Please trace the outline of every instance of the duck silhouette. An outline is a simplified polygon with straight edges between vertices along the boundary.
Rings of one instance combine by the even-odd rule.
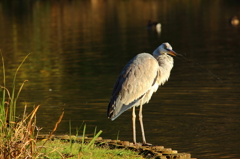
[[[147,28],[150,29],[156,29],[156,30],[159,34],[161,31],[161,24],[158,22],[152,22],[150,19],[148,22]]]

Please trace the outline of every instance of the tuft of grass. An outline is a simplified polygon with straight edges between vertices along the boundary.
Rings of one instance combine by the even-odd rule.
[[[83,124],[84,124],[83,129],[83,132],[81,138],[81,146],[79,148],[78,152],[79,154],[84,151],[90,148],[90,147],[92,148],[94,144],[94,143],[98,137],[99,137],[102,132],[102,130],[100,130],[96,135],[96,130],[97,132],[96,127],[94,131],[94,136],[88,144],[85,143],[86,129],[86,123],[82,122],[81,126],[80,127],[80,128],[76,128],[76,136],[73,137],[75,138],[72,137],[71,130],[71,121],[69,121],[69,125],[70,139],[70,150],[72,150],[73,146],[73,144],[78,142],[77,139],[79,132],[79,131],[81,128]]]
[[[17,74],[19,70],[29,55],[29,53],[23,60],[20,64],[16,70],[13,78],[12,91],[10,92],[6,87],[6,81],[5,72],[4,59],[2,55],[3,84],[1,87],[2,89],[0,97],[1,97],[0,106],[0,158],[9,159],[16,158],[35,158],[39,156],[39,152],[44,145],[51,137],[56,130],[63,117],[64,111],[62,113],[54,128],[50,134],[48,139],[43,143],[42,147],[36,146],[37,137],[41,128],[37,127],[36,122],[36,114],[40,106],[41,105],[35,106],[30,114],[26,113],[27,104],[25,102],[24,110],[23,114],[21,118],[16,118],[16,113],[17,101],[22,90],[27,80],[23,81],[23,82],[17,91],[16,82]]]
[[[23,60],[18,67],[14,74],[12,88],[12,93],[6,87],[6,81],[5,72],[4,59],[2,55],[3,86],[1,86],[2,90],[1,100],[0,105],[0,158],[20,158],[23,156],[28,156],[34,151],[36,138],[34,137],[34,133],[37,128],[36,123],[35,116],[36,118],[36,113],[40,106],[35,107],[32,112],[28,115],[26,115],[26,108],[27,106],[25,102],[23,118],[20,121],[16,116],[16,104],[19,96],[24,85],[27,80],[24,81],[16,93],[16,80],[17,74],[20,68],[29,55],[29,53]]]

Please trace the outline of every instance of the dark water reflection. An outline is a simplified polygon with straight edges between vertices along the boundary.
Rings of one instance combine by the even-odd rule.
[[[113,122],[106,118],[106,109],[114,83],[123,66],[139,52],[151,52],[163,42],[168,41],[173,47],[176,52],[183,54],[189,59],[201,65],[191,63],[181,58],[175,58],[175,66],[172,72],[170,80],[155,93],[150,103],[144,106],[144,120],[147,141],[154,144],[162,145],[176,149],[180,152],[189,152],[196,158],[237,158],[240,154],[240,114],[239,101],[240,41],[240,26],[235,27],[229,26],[229,18],[233,15],[240,15],[239,9],[240,5],[239,1],[202,1],[198,0],[150,1],[71,1],[0,1],[0,47],[6,63],[8,83],[10,88],[12,73],[27,53],[31,53],[18,75],[18,82],[29,79],[21,95],[20,101],[28,101],[29,110],[34,105],[41,104],[41,108],[38,114],[38,125],[44,128],[42,132],[47,132],[52,129],[60,114],[62,106],[66,104],[64,119],[59,128],[57,133],[67,133],[70,119],[73,128],[80,126],[83,120],[88,124],[87,133],[93,133],[95,126],[102,130],[104,138],[115,138],[120,130],[120,140],[132,140],[131,117],[131,111],[126,112]],[[148,30],[144,27],[149,19],[161,21],[162,30],[159,34],[154,30]],[[140,129],[138,129],[138,141],[141,141]],[[222,79],[216,79],[208,70]],[[19,107],[19,113],[23,110],[20,102]]]

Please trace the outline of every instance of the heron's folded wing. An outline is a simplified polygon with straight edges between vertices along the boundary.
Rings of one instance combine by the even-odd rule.
[[[155,58],[151,55],[146,53],[141,53],[143,54],[139,54],[134,58],[125,66],[118,79],[114,87],[111,100],[110,100],[108,108],[108,117],[112,119],[117,117],[122,113],[133,106],[137,105],[139,100],[152,86],[156,79],[157,74],[159,67],[158,63]]]

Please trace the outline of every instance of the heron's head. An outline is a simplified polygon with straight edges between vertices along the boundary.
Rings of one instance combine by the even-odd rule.
[[[172,48],[170,44],[166,42],[167,43],[163,43],[153,52],[153,56],[156,57],[160,55],[165,55],[163,54],[167,55],[172,55],[173,56],[180,55],[178,54],[174,51],[173,52]]]

